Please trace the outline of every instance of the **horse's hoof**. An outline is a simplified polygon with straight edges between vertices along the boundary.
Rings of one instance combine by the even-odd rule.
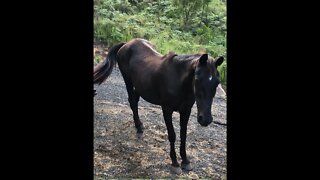
[[[170,170],[175,174],[181,174],[182,172],[181,168],[179,167],[177,167],[170,165]]]
[[[138,139],[142,139],[143,137],[143,133],[137,133],[136,135]]]
[[[191,165],[191,163],[187,164],[183,164],[182,162],[181,167],[182,169],[187,171],[191,171],[193,168]]]

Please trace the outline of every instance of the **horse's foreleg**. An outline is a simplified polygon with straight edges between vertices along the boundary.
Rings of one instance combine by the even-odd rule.
[[[177,160],[175,149],[175,145],[176,135],[174,131],[174,128],[172,122],[172,117],[173,111],[162,108],[163,110],[163,114],[164,118],[168,133],[168,138],[170,142],[170,155],[172,162],[172,166],[171,170],[175,172],[174,173],[180,174],[181,172],[181,168],[180,170],[179,164]]]
[[[187,126],[191,111],[191,109],[187,109],[189,110],[180,111],[180,136],[181,140],[180,149],[180,153],[182,160],[181,166],[183,170],[184,169],[188,171],[192,170],[192,168],[188,159],[186,155],[186,144],[187,130]]]

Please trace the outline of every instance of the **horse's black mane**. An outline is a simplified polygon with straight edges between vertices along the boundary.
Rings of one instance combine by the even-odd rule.
[[[176,56],[178,55],[171,51],[170,52],[162,57],[163,60],[170,60]]]
[[[200,54],[193,54],[189,55],[178,55],[174,57],[174,60],[177,61],[190,61],[196,59],[197,59],[202,55]]]
[[[178,55],[173,57],[172,61],[173,63],[178,65],[179,63],[179,65],[183,64],[189,66],[192,61],[196,59],[199,59],[201,55],[202,54],[191,54],[189,55]]]

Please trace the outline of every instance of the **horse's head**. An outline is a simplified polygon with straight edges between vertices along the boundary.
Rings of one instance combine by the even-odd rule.
[[[224,58],[223,57],[219,57],[214,60],[210,57],[208,57],[208,54],[203,54],[199,59],[197,64],[196,66],[194,78],[194,91],[198,112],[197,119],[201,126],[207,126],[211,123],[213,119],[211,113],[211,108],[213,100],[213,96],[214,97],[216,93],[216,89],[220,82],[219,79],[219,73],[217,69],[218,66],[221,65],[224,60]]]

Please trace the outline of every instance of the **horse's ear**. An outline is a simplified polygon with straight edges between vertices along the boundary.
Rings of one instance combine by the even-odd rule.
[[[215,66],[217,67],[221,65],[223,63],[224,59],[221,55],[220,57],[218,57],[215,61]]]
[[[208,58],[208,54],[204,54],[200,56],[202,57],[199,58],[200,65],[201,64],[203,65],[207,63]]]

